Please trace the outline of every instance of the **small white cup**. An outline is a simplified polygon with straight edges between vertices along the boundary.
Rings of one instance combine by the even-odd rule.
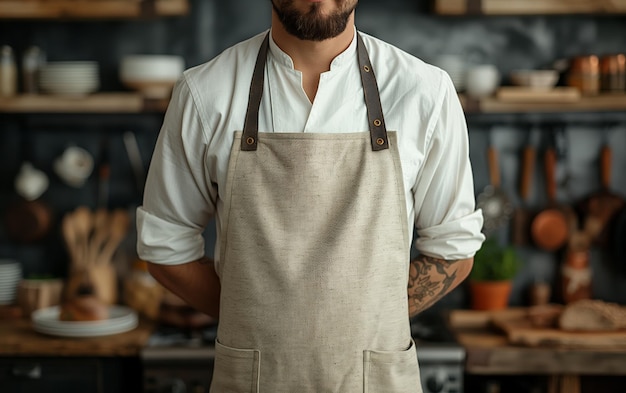
[[[84,149],[76,146],[70,146],[64,151],[62,155],[57,158],[54,163],[54,169],[57,175],[67,184],[76,188],[81,187],[92,173],[94,165],[94,160],[90,153]]]
[[[496,66],[489,64],[473,66],[468,70],[466,81],[466,91],[469,96],[476,97],[484,97],[492,95],[496,91],[499,86],[501,77],[499,71]]]
[[[47,189],[49,184],[49,180],[46,174],[40,170],[36,169],[31,163],[26,161],[22,165],[18,174],[15,180],[15,184],[16,192],[26,200],[31,201],[38,199]]]

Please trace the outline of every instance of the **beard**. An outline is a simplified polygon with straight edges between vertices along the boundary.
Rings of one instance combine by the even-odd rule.
[[[319,3],[312,3],[308,12],[303,13],[294,7],[291,1],[287,0],[278,0],[280,6],[276,4],[276,0],[271,0],[274,11],[287,32],[299,39],[310,41],[323,41],[337,36],[342,33],[346,29],[350,16],[356,7],[357,1],[348,1],[349,5],[345,7],[341,7],[328,15],[324,15]]]

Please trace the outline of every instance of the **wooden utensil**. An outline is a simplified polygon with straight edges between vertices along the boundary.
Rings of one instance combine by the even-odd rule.
[[[106,241],[109,236],[111,221],[111,215],[107,209],[103,208],[98,208],[94,213],[94,223],[92,233],[89,240],[88,246],[88,261],[92,264],[97,263],[99,256]]]
[[[612,245],[613,243],[612,252],[612,256],[615,261],[617,261],[617,271],[622,275],[626,276],[626,207],[624,207],[618,215],[613,229]]]
[[[611,147],[606,144],[601,149],[599,162],[601,186],[600,190],[589,196],[584,202],[583,209],[587,217],[585,227],[589,232],[588,234],[596,245],[604,247],[609,244],[610,233],[609,226],[615,216],[625,205],[624,199],[620,196],[612,192],[610,187],[611,179],[612,153]]]
[[[513,216],[513,223],[512,240],[515,245],[521,246],[529,244],[530,235],[529,230],[531,221],[528,209],[528,199],[533,180],[534,170],[535,170],[536,152],[532,136],[522,152],[521,165],[521,174],[519,184],[519,190],[521,201]]]
[[[493,145],[489,145],[487,152],[489,173],[490,179],[490,184],[488,184],[477,198],[477,207],[483,210],[484,222],[484,232],[490,232],[500,227],[511,218],[513,212],[513,208],[508,196],[501,188],[500,179],[500,171],[497,153]]]
[[[106,264],[110,263],[114,254],[121,242],[127,234],[130,222],[128,214],[125,210],[117,209],[112,212],[109,227],[109,236],[100,253],[97,259],[98,263],[102,264],[102,263]]]
[[[72,220],[74,228],[76,232],[76,243],[77,257],[76,264],[84,266],[88,263],[88,244],[93,226],[93,216],[91,210],[85,206],[78,206],[72,214]]]
[[[542,249],[549,251],[555,251],[562,247],[566,242],[568,238],[568,221],[563,211],[558,206],[556,200],[556,183],[555,179],[556,159],[556,152],[551,146],[546,149],[544,158],[545,170],[546,189],[548,197],[548,202],[547,207],[536,215],[531,224],[531,236],[535,244]]]

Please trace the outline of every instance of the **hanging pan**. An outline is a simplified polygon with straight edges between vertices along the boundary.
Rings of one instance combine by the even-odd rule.
[[[555,251],[561,248],[567,242],[569,233],[569,225],[568,218],[563,209],[557,204],[556,197],[556,182],[555,178],[556,162],[556,152],[553,146],[549,146],[544,153],[544,157],[546,189],[548,200],[547,206],[536,215],[531,224],[531,236],[535,245],[547,251]]]
[[[41,171],[35,168],[32,163],[32,150],[31,141],[26,130],[22,135],[21,148],[24,160],[15,180],[17,199],[8,206],[5,220],[8,236],[15,241],[25,243],[35,242],[44,238],[50,231],[53,219],[52,210],[48,204],[43,201],[41,196],[48,187],[48,177]]]

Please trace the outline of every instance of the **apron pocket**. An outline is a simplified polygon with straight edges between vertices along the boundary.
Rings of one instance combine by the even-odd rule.
[[[370,350],[364,351],[364,393],[422,393],[415,343],[412,339],[408,349],[403,351],[376,351]]]
[[[211,392],[224,393],[258,393],[259,389],[260,351],[249,349],[238,349],[225,346],[220,343],[216,339],[215,346],[215,359],[213,375],[211,387]]]

